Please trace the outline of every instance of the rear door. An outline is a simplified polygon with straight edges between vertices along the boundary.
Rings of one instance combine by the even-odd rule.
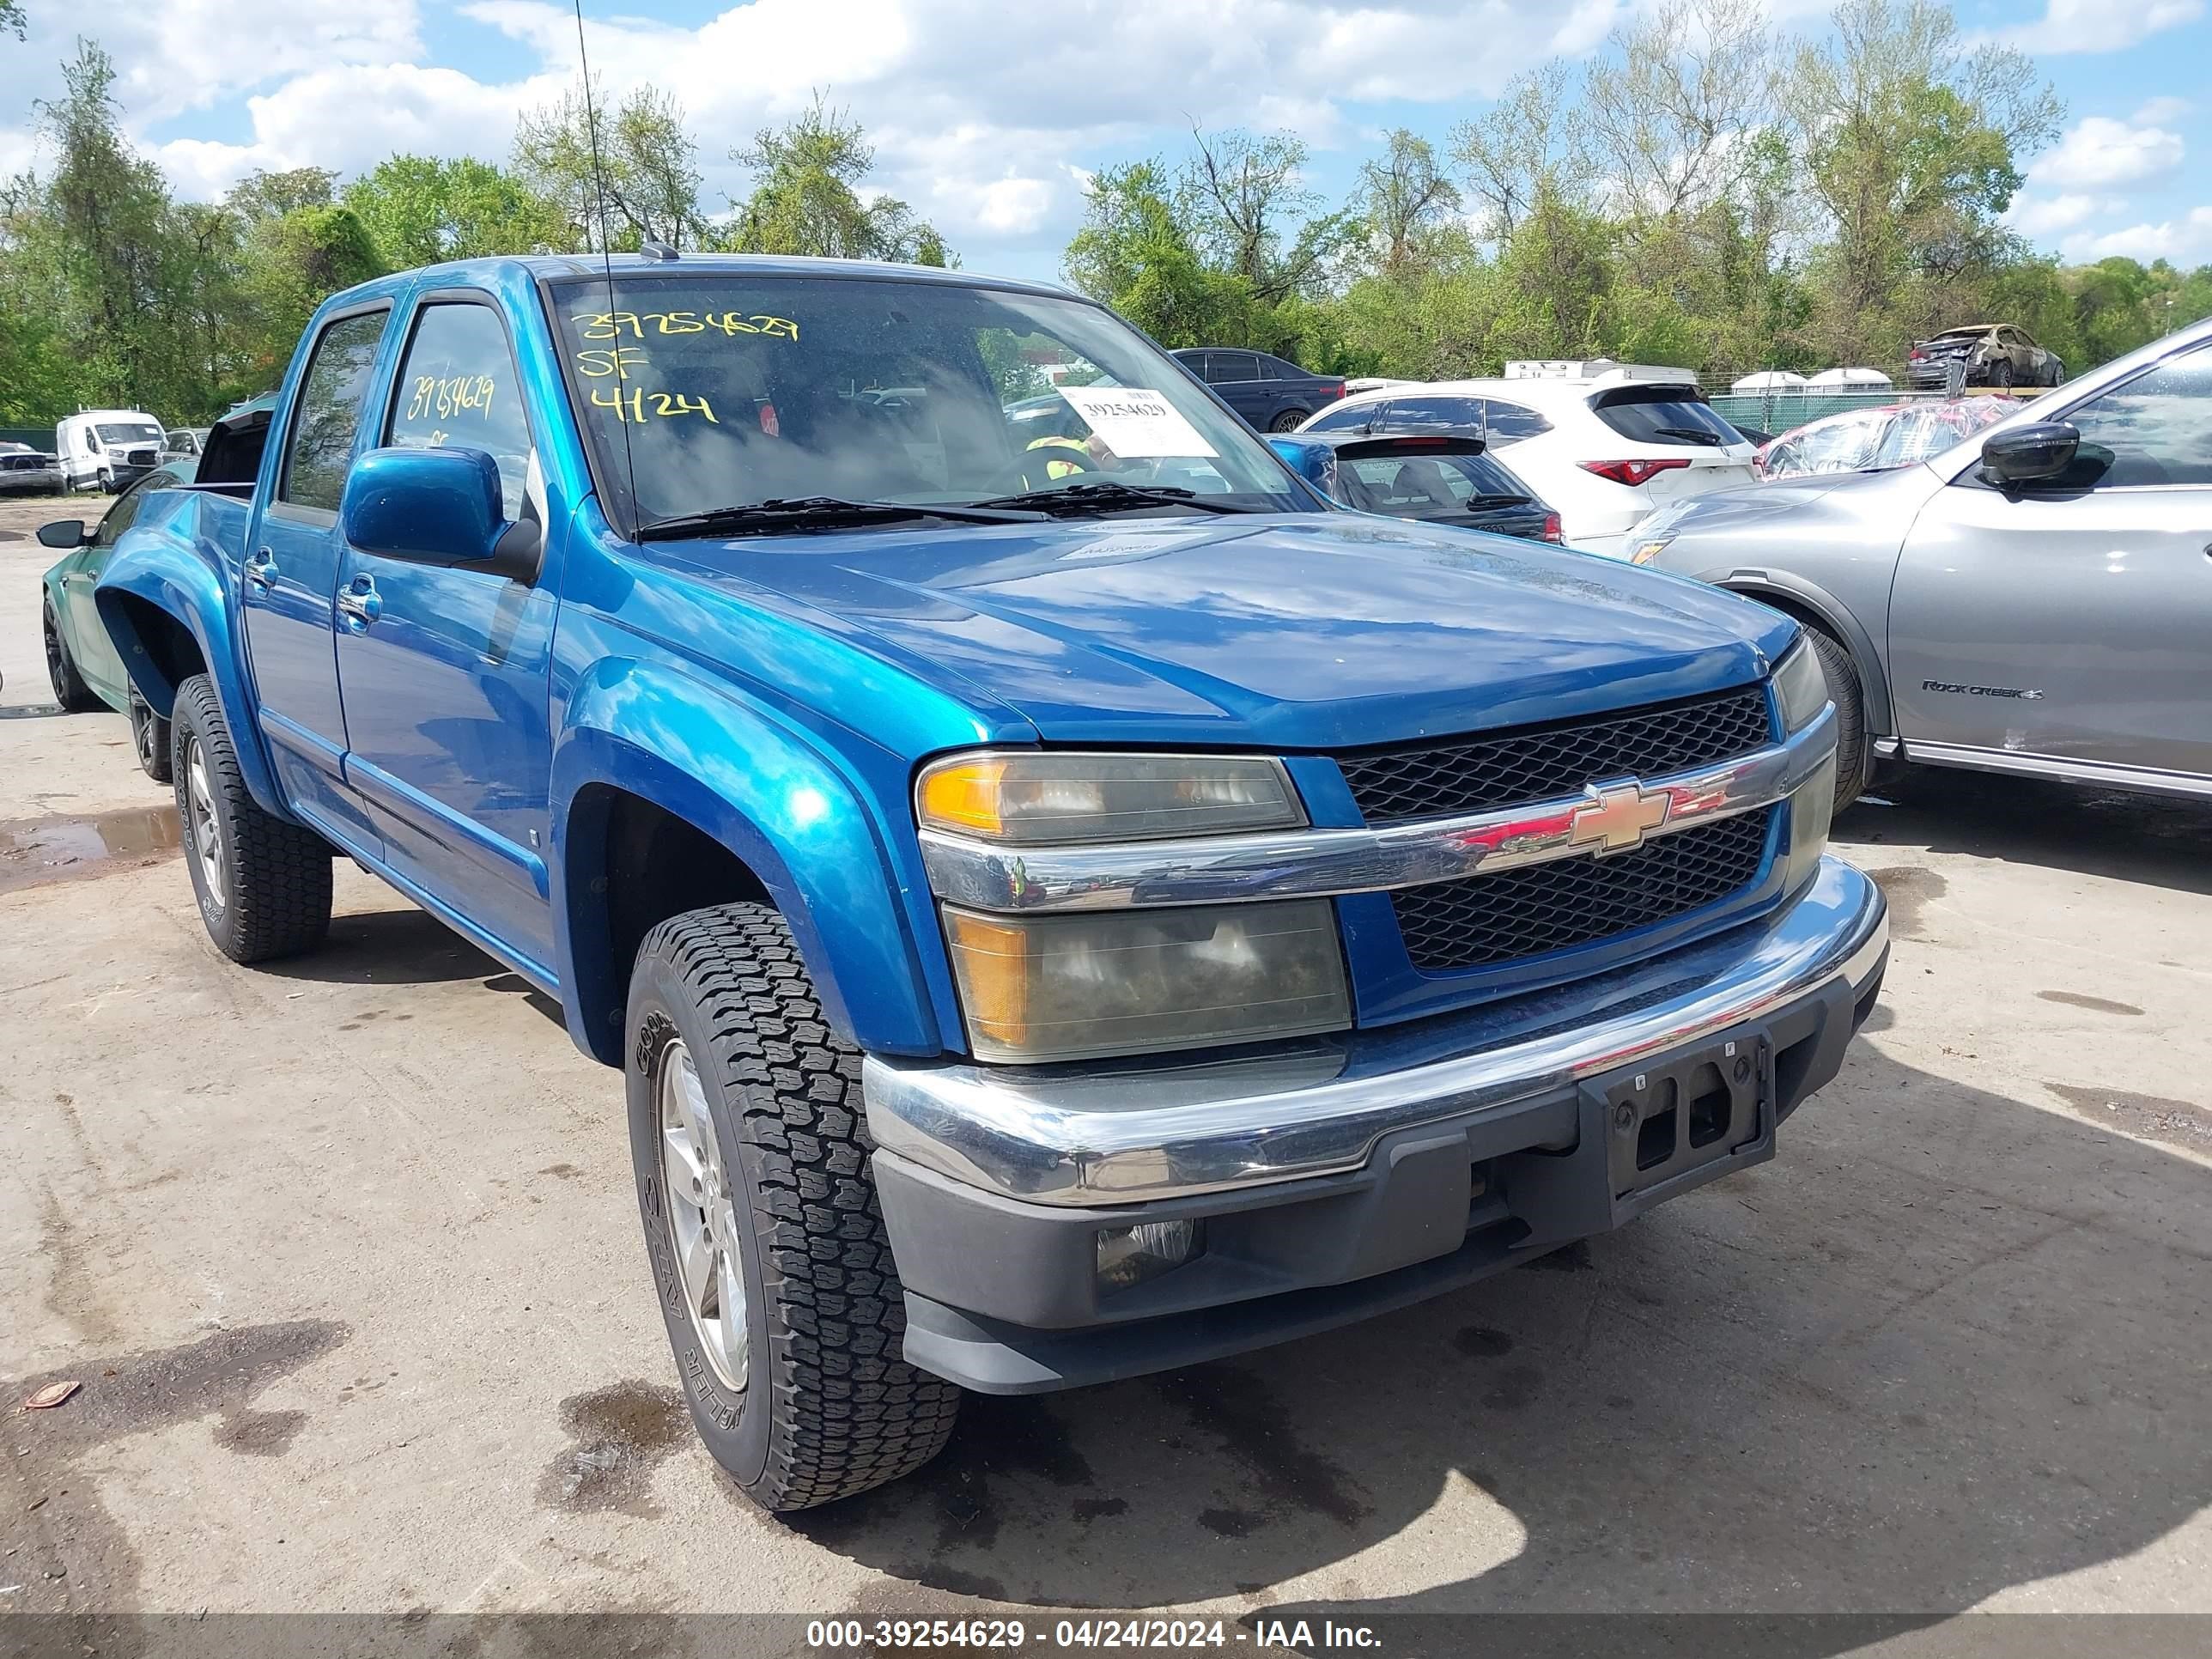
[[[1250,424],[1264,431],[1267,422],[1270,383],[1261,379],[1258,357],[1251,351],[1208,350],[1205,379],[1230,405]]]
[[[2200,346],[2098,393],[2061,416],[2081,430],[2084,456],[2109,453],[2109,465],[2084,466],[2069,489],[2006,493],[1982,483],[1977,462],[1933,495],[1905,538],[1891,605],[1891,661],[1900,733],[1905,740],[2212,779],[2212,346]]]
[[[343,781],[345,729],[339,698],[335,652],[334,599],[342,561],[337,510],[356,446],[392,307],[381,301],[330,318],[319,335],[290,402],[265,503],[249,538],[241,581],[242,613],[260,723],[287,798],[319,826],[351,848],[374,851],[377,839]]]
[[[1694,387],[1679,384],[1648,383],[1608,388],[1592,394],[1589,405],[1600,422],[1620,441],[1619,453],[1577,459],[1641,459],[1686,463],[1653,474],[1640,488],[1652,506],[1753,482],[1756,447],[1713,410]]]
[[[550,770],[548,687],[555,605],[552,590],[478,570],[441,568],[374,556],[350,547],[343,550],[337,658],[349,745],[348,779],[371,811],[393,872],[482,926],[506,951],[552,980],[552,929],[544,851]],[[481,292],[452,289],[423,296],[413,313],[389,395],[368,423],[365,447],[453,447],[486,452],[498,464],[507,520],[532,514],[533,437],[504,313]]]

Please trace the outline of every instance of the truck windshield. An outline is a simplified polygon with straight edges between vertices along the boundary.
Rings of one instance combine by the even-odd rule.
[[[97,424],[95,429],[103,442],[125,445],[144,441],[159,442],[162,437],[162,430],[157,426],[107,422]]]
[[[550,295],[572,393],[610,510],[629,528],[765,502],[865,501],[925,507],[1013,504],[1081,513],[1316,510],[1255,434],[1192,383],[1186,372],[1108,313],[1079,301],[936,282],[704,271],[598,279],[556,285]]]

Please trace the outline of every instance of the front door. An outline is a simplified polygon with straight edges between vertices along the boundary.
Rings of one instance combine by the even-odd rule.
[[[382,303],[326,322],[293,398],[268,501],[250,535],[241,578],[242,613],[261,728],[287,799],[327,835],[354,851],[374,853],[375,835],[343,781],[345,731],[339,701],[335,654],[333,602],[340,567],[337,512],[391,309]]]
[[[348,780],[371,808],[393,872],[478,924],[503,952],[550,981],[554,950],[545,857],[550,767],[548,692],[556,600],[550,589],[476,570],[416,564],[347,549],[341,576],[337,665],[349,744]],[[416,310],[408,342],[371,442],[380,446],[465,447],[490,453],[501,471],[506,520],[524,518],[532,492],[532,439],[503,315],[486,300],[458,293],[426,297]]]
[[[1947,744],[2155,774],[2212,778],[2212,347],[2199,347],[2093,396],[2061,416],[2081,433],[2081,454],[2065,487],[2006,493],[1981,482],[1978,462],[1935,494],[1905,539],[1891,606],[1892,665],[1899,731],[1906,744]]]

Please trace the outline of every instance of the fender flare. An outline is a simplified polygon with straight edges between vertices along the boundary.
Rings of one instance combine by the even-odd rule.
[[[255,707],[239,652],[228,599],[215,568],[201,555],[159,538],[142,544],[125,538],[95,582],[94,603],[128,677],[149,706],[163,719],[171,718],[177,686],[163,669],[159,653],[147,647],[126,597],[149,605],[175,620],[195,641],[217,696],[247,789],[258,805],[287,822],[296,822],[278,789],[258,721],[248,714]]]
[[[620,969],[612,963],[607,908],[590,889],[592,873],[603,867],[606,811],[592,799],[608,790],[639,798],[688,823],[729,851],[757,878],[790,927],[833,1028],[865,1049],[924,1055],[942,1050],[939,1027],[894,872],[863,791],[805,734],[727,687],[635,659],[601,660],[575,684],[555,738],[550,801],[552,838],[550,881],[565,1015],[572,1036],[586,1054],[620,1066],[622,1033],[591,1014],[612,1006]]]
[[[1851,611],[1824,589],[1788,572],[1740,567],[1706,573],[1700,580],[1743,596],[1765,602],[1818,626],[1840,641],[1850,654],[1860,679],[1869,737],[1889,737],[1896,732],[1886,669],[1874,639]]]

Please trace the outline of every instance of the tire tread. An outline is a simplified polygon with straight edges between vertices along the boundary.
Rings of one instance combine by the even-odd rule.
[[[822,1504],[903,1478],[937,1457],[953,1431],[960,1390],[903,1360],[903,1295],[868,1164],[873,1150],[860,1101],[860,1054],[831,1031],[785,921],[768,905],[736,903],[683,914],[656,925],[641,948],[675,967],[714,1044],[714,1057],[739,1130],[760,1253],[769,1348],[763,1379],[757,1354],[752,1388],[765,1381],[775,1396],[766,1464],[750,1494],[773,1511]]]

